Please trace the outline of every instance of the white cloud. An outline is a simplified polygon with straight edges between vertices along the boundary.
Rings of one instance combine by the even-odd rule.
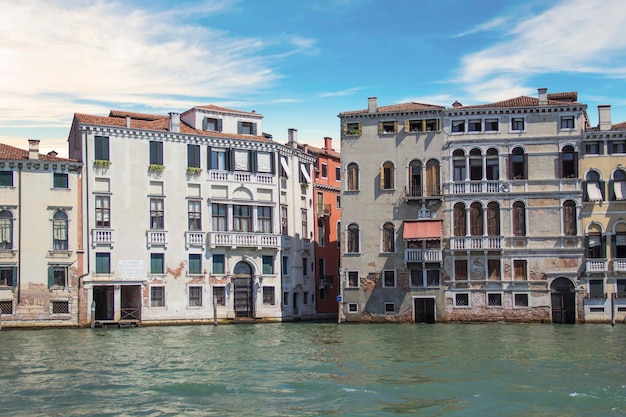
[[[46,154],[52,151],[56,151],[59,157],[68,157],[67,147],[67,138],[50,138],[40,140],[39,149],[39,153]],[[28,141],[22,137],[4,136],[0,135],[0,143],[26,150],[28,150],[29,146]]]
[[[463,37],[472,34],[498,29],[502,27],[510,21],[510,17],[498,17],[490,21],[482,23],[466,31],[453,35],[452,38]]]
[[[363,89],[363,87],[354,87],[352,88],[338,91],[321,93],[317,96],[320,98],[335,97],[339,97],[351,95]]]

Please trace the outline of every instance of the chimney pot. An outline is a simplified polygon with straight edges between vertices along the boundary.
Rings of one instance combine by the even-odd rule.
[[[38,160],[39,158],[39,148],[40,140],[32,139],[28,139],[29,145],[29,150],[28,159],[31,160]]]

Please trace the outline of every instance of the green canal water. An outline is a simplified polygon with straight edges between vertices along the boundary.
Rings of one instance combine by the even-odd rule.
[[[626,416],[626,326],[584,325],[524,325],[502,324],[464,325],[368,325],[297,323],[281,324],[159,327],[113,330],[107,329],[0,331],[0,416],[337,416]]]

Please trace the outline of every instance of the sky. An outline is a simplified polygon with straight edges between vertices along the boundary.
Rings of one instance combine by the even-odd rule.
[[[0,0],[0,142],[27,149],[27,139],[41,139],[41,152],[55,150],[62,156],[67,155],[66,141],[74,113],[107,115],[110,109],[159,114],[185,111],[196,105],[210,104],[264,114],[263,130],[284,144],[289,127],[298,129],[298,141],[321,147],[325,136],[333,138],[333,148],[340,150],[339,112],[367,109],[367,97],[377,97],[379,106],[413,101],[450,107],[455,100],[465,105],[490,103],[523,95],[537,97],[537,88],[547,87],[549,92],[578,91],[578,100],[587,104],[591,126],[597,125],[597,104],[611,104],[613,124],[626,121],[626,14],[623,0],[448,0],[426,1],[404,0],[149,0]]]

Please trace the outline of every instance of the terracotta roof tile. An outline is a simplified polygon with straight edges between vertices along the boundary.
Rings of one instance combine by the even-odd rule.
[[[442,106],[421,103],[411,102],[406,103],[402,103],[393,105],[383,106],[378,106],[376,114],[389,113],[404,112],[409,111],[432,110],[443,110],[446,108]],[[362,110],[341,112],[338,116],[348,115],[369,114],[368,109]]]
[[[159,119],[166,118],[166,119],[170,116],[160,115],[156,115],[143,113],[131,112],[119,110],[111,110],[108,117],[115,117],[124,118],[124,119],[128,116],[134,119],[140,120],[153,121]]]
[[[539,102],[538,98],[531,97],[525,96],[521,96],[514,98],[489,104],[473,105],[454,107],[454,110],[473,109],[479,108],[510,107],[535,107],[539,106]],[[568,102],[548,99],[545,105],[552,106],[562,106]],[[575,102],[570,102],[573,104],[582,104]]]
[[[0,160],[29,160],[29,151],[19,148],[11,146],[6,144],[0,143]],[[72,159],[63,158],[51,155],[43,154],[39,154],[39,160],[49,162],[79,162]]]
[[[626,128],[626,121],[616,124],[614,124],[611,126],[611,130],[625,130]]]
[[[577,92],[558,92],[556,93],[548,93],[547,96],[548,100],[554,100],[566,102],[576,102],[578,97]]]

